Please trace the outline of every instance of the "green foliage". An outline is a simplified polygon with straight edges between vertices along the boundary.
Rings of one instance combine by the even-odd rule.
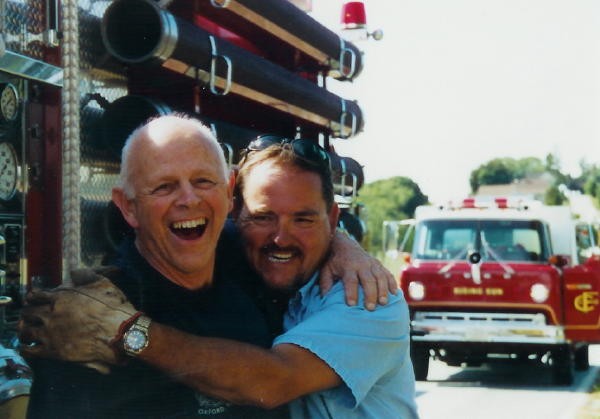
[[[481,185],[507,184],[519,179],[522,179],[526,177],[543,173],[546,169],[546,166],[540,159],[532,157],[521,158],[523,159],[503,158],[496,158],[480,166],[471,172],[470,181],[471,191],[475,194]]]
[[[572,190],[578,190],[595,198],[600,203],[600,166],[586,164],[585,161],[580,162],[581,174],[578,178],[561,172],[559,158],[553,154],[548,154],[543,163],[539,158],[529,157],[519,159],[507,158],[497,158],[481,165],[471,172],[470,181],[471,190],[475,194],[481,185],[505,184],[529,177],[534,177],[545,172],[551,174],[554,179],[553,185],[545,192],[544,199],[545,203],[551,205],[563,205],[567,199],[560,191],[559,185],[563,185]]]
[[[547,205],[563,205],[567,199],[563,193],[559,189],[557,185],[552,185],[546,192],[544,196],[544,203]]]
[[[583,190],[586,194],[593,196],[597,202],[600,201],[600,167],[592,166],[587,168],[587,170],[583,171],[581,178],[582,178]]]
[[[388,179],[376,181],[366,185],[361,188],[359,196],[361,202],[367,208],[368,214],[366,221],[369,240],[367,244],[369,249],[379,249],[381,246],[382,226],[384,220],[399,220],[413,217],[416,207],[428,203],[428,197],[422,193],[418,185],[409,178],[405,177],[394,177]]]

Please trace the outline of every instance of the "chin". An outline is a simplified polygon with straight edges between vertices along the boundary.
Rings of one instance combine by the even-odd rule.
[[[266,284],[269,288],[281,291],[295,291],[300,288],[305,281],[303,281],[297,277],[293,277],[285,276],[287,277],[277,276],[267,276],[263,278]]]

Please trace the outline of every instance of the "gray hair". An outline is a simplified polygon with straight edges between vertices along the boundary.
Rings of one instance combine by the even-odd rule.
[[[213,148],[223,170],[224,179],[226,182],[230,174],[223,150],[220,144],[210,128],[197,119],[183,113],[176,112],[156,117],[152,117],[143,124],[134,130],[127,138],[122,149],[121,158],[121,164],[118,182],[117,186],[122,188],[127,198],[131,199],[135,197],[134,189],[130,178],[131,152],[132,145],[142,137],[144,132],[152,122],[167,119],[175,121],[184,121],[191,122],[202,138]]]

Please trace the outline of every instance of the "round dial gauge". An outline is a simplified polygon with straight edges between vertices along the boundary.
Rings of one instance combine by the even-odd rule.
[[[17,188],[18,176],[18,163],[16,153],[12,145],[6,142],[2,142],[0,145],[0,200],[10,200],[14,195]]]
[[[18,92],[15,86],[11,83],[7,83],[2,85],[0,92],[0,113],[4,119],[8,121],[12,121],[16,119],[18,112],[19,97]]]

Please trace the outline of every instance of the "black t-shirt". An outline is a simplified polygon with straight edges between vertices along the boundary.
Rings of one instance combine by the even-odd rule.
[[[150,266],[140,255],[131,241],[122,248],[119,260],[115,263],[120,269],[119,275],[112,279],[123,291],[137,309],[143,311],[156,321],[195,335],[228,338],[268,348],[273,338],[280,330],[282,304],[277,303],[248,268],[243,256],[227,242],[220,244],[212,287],[196,291],[189,291],[169,281]],[[198,393],[139,360],[131,359],[126,366],[113,368],[109,375],[103,375],[93,370],[71,363],[43,360],[32,360],[34,378],[28,414],[29,418],[166,418],[288,418],[287,406],[271,411],[248,406],[237,406]]]

